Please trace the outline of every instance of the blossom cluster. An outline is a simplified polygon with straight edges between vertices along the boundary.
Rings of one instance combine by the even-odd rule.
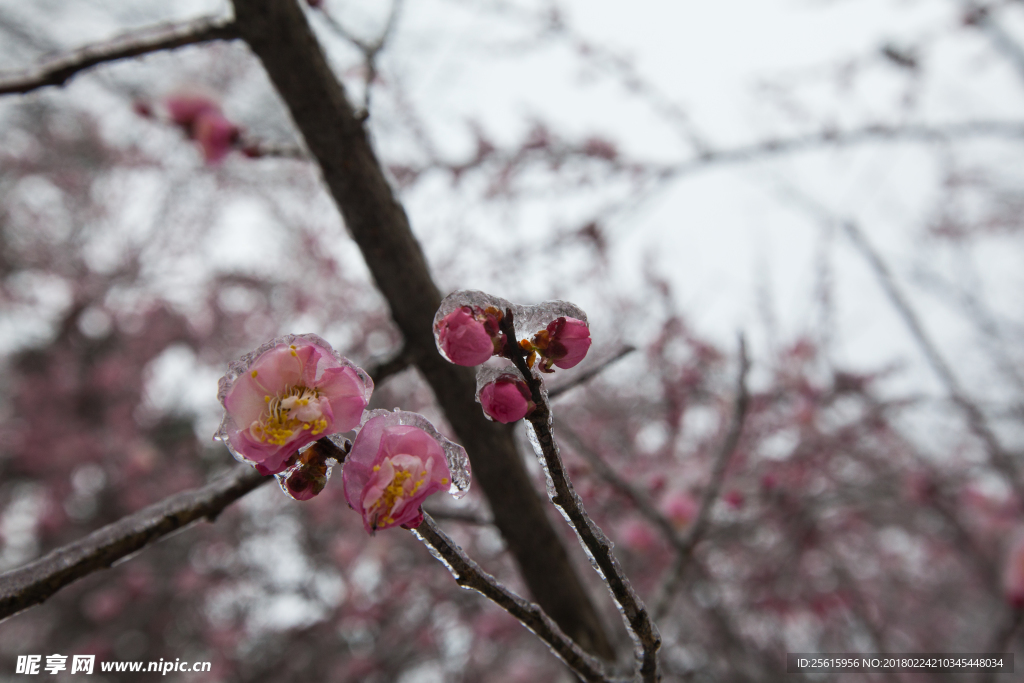
[[[323,490],[337,461],[334,454],[349,447],[341,433],[359,429],[343,468],[346,500],[362,515],[369,533],[394,526],[416,527],[422,520],[420,506],[427,496],[445,489],[457,495],[468,489],[469,475],[465,451],[439,434],[421,415],[400,412],[366,411],[374,384],[366,373],[335,352],[325,340],[312,334],[277,337],[229,366],[229,371],[220,381],[219,398],[226,412],[215,438],[222,440],[236,458],[254,466],[261,474],[277,476],[283,490],[296,500],[309,500]],[[322,444],[327,437],[337,448]]]
[[[466,290],[452,293],[443,301],[434,319],[435,340],[440,353],[452,363],[465,366],[479,366],[477,399],[489,419],[503,423],[515,422],[531,414],[536,407],[537,398],[517,371],[511,368],[494,368],[484,365],[494,357],[511,358],[513,353],[523,353],[530,368],[543,373],[553,373],[555,368],[570,369],[579,364],[585,357],[592,343],[588,324],[583,312],[571,304],[555,301],[533,306],[517,305],[478,291]],[[518,339],[518,349],[509,347],[503,327],[506,316],[512,316],[514,330]]]
[[[277,476],[283,490],[295,500],[309,500],[321,492],[341,457],[344,492],[348,504],[361,515],[368,533],[396,526],[414,528],[424,520],[420,504],[429,496],[442,490],[460,496],[469,487],[469,463],[464,449],[446,439],[421,415],[400,411],[366,411],[373,389],[373,379],[315,334],[277,337],[232,363],[219,385],[219,399],[226,412],[215,438],[222,440],[236,458],[253,466],[262,474]],[[479,292],[456,292],[445,299],[435,318],[434,331],[439,351],[452,363],[480,367],[495,356],[526,355],[534,373],[574,367],[583,359],[592,343],[584,313],[570,304],[551,302],[534,307],[517,306]],[[488,419],[510,424],[531,414],[541,400],[513,367],[483,367],[478,374],[478,398]],[[171,113],[178,120],[196,123],[206,110],[200,103],[182,99]],[[516,336],[530,330],[516,348],[502,331],[507,315],[515,319]],[[352,444],[340,434],[358,430]]]

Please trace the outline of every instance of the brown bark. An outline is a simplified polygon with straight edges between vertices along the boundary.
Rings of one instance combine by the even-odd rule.
[[[238,466],[229,474],[201,488],[177,494],[106,526],[75,542],[57,549],[31,563],[0,576],[0,620],[46,600],[64,586],[93,572],[110,567],[113,563],[154,542],[174,531],[203,518],[212,520],[231,503],[272,479],[260,475],[250,466]]]
[[[233,0],[239,33],[261,61],[321,169],[327,185],[378,286],[390,305],[392,316],[405,337],[407,351],[434,392],[458,438],[470,455],[475,480],[489,499],[495,521],[534,598],[564,631],[590,652],[610,658],[613,652],[595,609],[574,570],[519,457],[509,430],[486,420],[475,401],[475,380],[471,370],[446,363],[435,350],[431,320],[442,299],[404,210],[395,197],[372,148],[362,121],[347,99],[343,87],[330,68],[296,0]]]

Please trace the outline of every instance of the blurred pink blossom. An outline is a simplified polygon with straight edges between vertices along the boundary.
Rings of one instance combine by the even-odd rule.
[[[533,345],[541,356],[545,359],[541,366],[542,370],[549,371],[552,365],[564,369],[572,368],[582,361],[586,355],[592,343],[589,329],[586,323],[578,319],[564,316],[556,319],[549,324],[546,329],[539,332],[533,338]]]
[[[197,94],[179,94],[169,97],[164,103],[172,121],[183,128],[189,137],[199,143],[203,151],[205,160],[209,163],[216,163],[223,159],[238,141],[240,129],[224,116],[219,105],[212,98]]]
[[[475,366],[484,363],[495,353],[497,341],[500,335],[498,328],[500,313],[496,315],[489,310],[485,311],[468,306],[463,306],[451,312],[438,323],[436,331],[440,347],[451,362],[462,366]]]
[[[623,523],[619,530],[623,543],[632,550],[640,552],[647,552],[655,548],[658,542],[658,537],[656,533],[649,524],[642,520],[636,519],[630,519]]]
[[[693,497],[686,493],[682,492],[674,492],[667,496],[664,501],[662,507],[662,511],[666,516],[678,529],[682,529],[690,525],[696,517],[699,509],[699,504]]]
[[[1024,532],[1020,532],[1010,546],[1005,562],[1003,576],[1003,586],[1007,600],[1017,609],[1024,609]]]
[[[344,464],[343,479],[346,499],[351,507],[362,515],[367,533],[396,526],[416,527],[423,521],[423,515],[419,505],[431,494],[449,489],[451,477],[444,450],[437,439],[419,427],[408,425],[388,425],[392,422],[390,414],[368,419],[359,432]]]
[[[329,344],[315,335],[286,336],[269,343],[232,365],[231,370],[221,380],[219,396],[227,412],[216,437],[226,442],[235,455],[255,465],[262,474],[277,474],[290,466],[298,449],[326,435],[351,430],[358,425],[373,388],[372,380],[362,371],[335,353]]]
[[[480,401],[486,415],[496,421],[506,424],[518,421],[527,415],[535,406],[531,399],[530,391],[523,381],[503,378],[487,384],[480,393]]]

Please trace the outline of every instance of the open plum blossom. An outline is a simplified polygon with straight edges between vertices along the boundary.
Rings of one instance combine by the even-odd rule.
[[[530,391],[524,381],[511,377],[502,377],[497,380],[486,384],[480,392],[479,400],[486,415],[493,420],[506,424],[518,421],[527,415],[536,407],[532,400]]]
[[[453,311],[436,323],[435,330],[439,347],[450,361],[456,364],[466,366],[474,366],[482,364],[501,350],[501,335],[499,325],[503,313],[494,307],[483,308],[470,306],[462,306]]]
[[[554,320],[543,330],[534,335],[533,339],[523,345],[527,350],[534,351],[543,358],[539,369],[544,372],[551,372],[552,365],[564,369],[572,368],[582,361],[592,344],[589,328],[586,322],[575,318],[563,316]]]
[[[225,408],[225,417],[215,438],[223,440],[237,457],[252,464],[263,474],[277,474],[292,466],[298,449],[326,435],[351,430],[358,425],[373,388],[372,380],[364,372],[336,353],[327,342],[314,334],[290,335],[273,340],[229,366],[229,372],[220,381],[219,397]]]
[[[396,526],[415,528],[423,521],[423,515],[420,506],[427,497],[439,491],[468,487],[468,472],[457,470],[465,467],[465,451],[444,439],[420,416],[412,413],[375,411],[376,416],[367,420],[360,430],[345,461],[343,471],[344,492],[349,505],[362,515],[367,533]],[[457,472],[455,478],[449,464],[452,457]],[[453,478],[458,479],[454,488]]]

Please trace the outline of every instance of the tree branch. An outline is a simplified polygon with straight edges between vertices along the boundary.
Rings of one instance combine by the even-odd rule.
[[[527,601],[510,591],[468,557],[436,524],[429,514],[424,511],[424,521],[411,532],[428,547],[433,555],[448,568],[460,586],[477,591],[508,612],[534,633],[577,675],[584,681],[606,682],[610,680],[604,664],[584,651],[562,631],[554,621],[537,605]]]
[[[274,478],[261,476],[251,466],[238,466],[227,475],[203,487],[177,494],[104,527],[77,541],[53,551],[32,563],[0,575],[0,619],[6,618],[47,599],[65,586],[96,571],[108,568],[118,561],[171,533],[203,518],[213,521],[229,504]]]
[[[725,477],[726,470],[739,441],[749,404],[749,395],[746,381],[750,366],[744,336],[739,337],[739,349],[740,367],[737,379],[736,392],[732,415],[727,433],[716,454],[709,483],[703,493],[699,509],[693,522],[677,546],[677,552],[672,565],[666,574],[655,601],[655,619],[660,619],[667,613],[672,598],[680,585],[688,564],[692,557],[693,549],[703,537],[709,525],[711,508],[717,500]]]
[[[548,399],[551,400],[571,390],[588,382],[609,367],[609,366],[633,352],[636,351],[636,347],[629,345],[623,347],[612,356],[589,368],[585,371],[579,373],[571,379],[548,390]]]
[[[585,650],[611,658],[614,653],[597,614],[535,490],[509,430],[486,419],[475,400],[476,379],[470,369],[449,364],[437,353],[432,331],[432,318],[442,299],[406,214],[389,185],[360,118],[348,100],[344,88],[331,69],[296,0],[232,0],[239,32],[260,60],[322,172],[324,181],[342,214],[348,231],[359,247],[421,374],[430,386],[460,442],[470,454],[475,479],[488,498],[494,519],[534,599]]]
[[[140,30],[119,36],[109,41],[89,46],[44,60],[42,64],[17,74],[0,76],[0,94],[26,93],[44,86],[62,86],[76,74],[99,64],[213,40],[229,40],[238,37],[233,19],[208,17],[188,22],[158,26]]]
[[[879,283],[892,304],[904,321],[927,360],[944,385],[952,400],[966,416],[969,429],[984,443],[991,462],[1003,475],[1019,497],[1024,498],[1024,487],[1021,483],[1017,464],[1003,448],[978,405],[971,400],[961,386],[949,365],[927,333],[916,312],[897,284],[888,266],[857,225],[852,220],[843,220],[840,225],[856,248],[860,251],[873,270]]]
[[[532,373],[526,362],[526,352],[520,347],[516,336],[512,309],[508,308],[501,320],[501,329],[505,336],[505,355],[512,360],[529,388],[536,407],[527,417],[531,440],[543,461],[548,481],[549,498],[568,520],[591,559],[592,564],[604,581],[621,611],[628,631],[634,640],[640,679],[646,682],[660,680],[657,652],[661,644],[661,638],[643,603],[622,570],[606,536],[588,515],[567,474],[551,431],[551,411],[540,380]]]

